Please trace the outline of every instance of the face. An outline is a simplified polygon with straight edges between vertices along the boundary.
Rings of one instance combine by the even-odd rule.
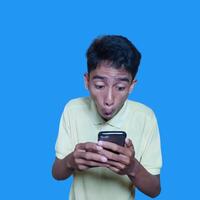
[[[85,84],[88,89],[89,89],[91,97],[94,101],[96,105],[97,109],[98,112],[103,119],[107,121],[108,120],[115,116],[119,110],[120,110],[127,98],[129,94],[132,90],[136,81],[131,79],[133,78],[132,77],[130,73],[123,69],[116,69],[112,67],[105,64],[101,64],[100,66],[95,69],[96,70],[91,71],[89,75],[87,73],[85,76]]]

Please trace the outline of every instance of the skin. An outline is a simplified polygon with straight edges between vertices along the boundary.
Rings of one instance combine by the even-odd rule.
[[[94,70],[88,75],[87,73],[85,76],[85,82],[86,88],[88,88],[90,92],[90,94],[96,105],[98,112],[104,120],[108,120],[115,116],[121,108],[131,92],[136,82],[135,80],[132,80],[132,77],[130,73],[123,69],[117,69],[110,67],[108,64],[104,63],[101,66]]]
[[[160,192],[160,176],[151,174],[136,160],[135,156],[134,145],[130,139],[126,139],[125,147],[123,147],[113,143],[100,141],[97,143],[93,143],[89,142],[77,144],[73,152],[72,152],[63,159],[56,158],[52,169],[52,173],[55,179],[60,180],[64,180],[74,173],[76,170],[83,171],[93,167],[106,167],[118,174],[123,175],[127,175],[136,187],[145,194],[151,197],[156,197]],[[128,97],[129,94],[133,89],[136,82],[132,77],[130,73],[123,69],[116,69],[104,62],[94,70],[84,76],[85,80],[85,85],[88,89],[92,98],[96,104],[97,110],[100,115],[105,121],[109,120],[116,115],[121,108]]]

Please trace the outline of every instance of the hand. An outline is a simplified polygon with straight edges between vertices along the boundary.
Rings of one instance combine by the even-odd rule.
[[[70,161],[68,167],[74,170],[78,170],[80,171],[89,169],[87,168],[96,167],[105,167],[109,166],[105,163],[107,162],[107,158],[105,156],[98,154],[98,151],[103,149],[101,147],[94,143],[88,142],[85,143],[80,143],[76,145],[75,149],[71,155]]]
[[[133,145],[131,140],[130,139],[126,139],[125,146],[123,147],[113,143],[104,141],[100,141],[99,140],[98,145],[102,147],[98,152],[102,155],[106,157],[108,159],[107,164],[109,164],[108,168],[120,175],[130,175],[133,171],[135,167],[136,162],[135,159],[135,154]]]

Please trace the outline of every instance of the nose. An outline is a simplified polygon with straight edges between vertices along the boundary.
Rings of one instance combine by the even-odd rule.
[[[114,103],[114,98],[112,89],[108,89],[108,91],[106,93],[104,101],[105,105],[109,107],[113,105]]]

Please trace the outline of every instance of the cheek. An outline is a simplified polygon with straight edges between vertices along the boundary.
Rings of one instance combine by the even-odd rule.
[[[95,102],[96,104],[101,105],[103,97],[103,94],[101,92],[94,90],[91,89],[90,92],[90,94],[92,98]]]
[[[117,94],[115,99],[117,104],[120,106],[121,105],[125,102],[128,97],[128,93],[126,92],[122,93],[119,93]]]

